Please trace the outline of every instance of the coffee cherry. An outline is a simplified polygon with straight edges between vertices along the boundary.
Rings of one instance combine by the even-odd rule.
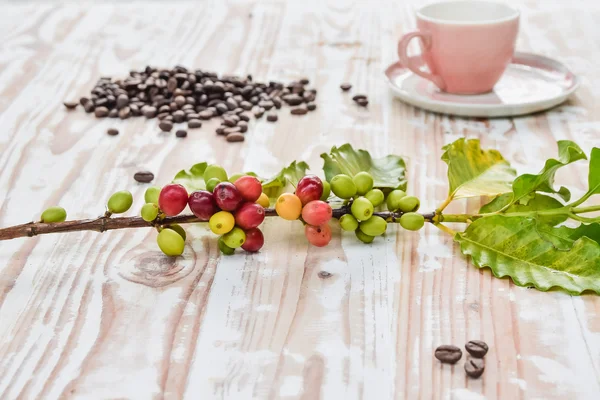
[[[315,200],[319,200],[322,196],[324,187],[322,182],[320,178],[314,175],[307,175],[300,179],[296,187],[295,193],[300,199],[303,205]]]
[[[331,240],[331,236],[332,236],[330,227],[326,224],[321,226],[315,226],[306,224],[305,229],[305,235],[309,242],[313,245],[319,247],[323,247],[327,245]]]
[[[145,202],[147,203],[151,203],[158,204],[159,196],[161,191],[161,187],[153,186],[146,189],[144,197],[145,197]]]
[[[229,247],[234,249],[242,246],[246,239],[246,234],[242,229],[238,227],[234,227],[231,231],[225,234],[222,238],[224,243]]]
[[[416,231],[420,229],[424,226],[424,217],[420,214],[412,212],[409,212],[402,215],[399,220],[400,225],[405,229],[413,231]]]
[[[302,210],[302,204],[299,198],[295,195],[291,193],[284,193],[280,195],[275,205],[275,209],[278,215],[282,218],[288,220],[295,220],[299,218],[301,214]]]
[[[215,198],[217,204],[220,209],[227,211],[234,211],[239,206],[242,201],[242,196],[238,189],[237,189],[235,185],[229,182],[220,182],[214,189],[213,194]]]
[[[228,179],[226,171],[220,166],[218,165],[212,164],[207,166],[204,172],[203,177],[205,182],[209,182],[208,181],[213,178],[217,178],[220,181],[227,181]]]
[[[241,195],[244,200],[249,202],[253,202],[257,201],[262,193],[262,186],[260,181],[256,177],[248,175],[246,175],[237,179],[234,183],[235,186],[239,191]]]
[[[212,178],[207,181],[206,182],[206,190],[212,193],[214,190],[215,186],[221,182],[218,178]]]
[[[57,206],[53,206],[46,209],[41,215],[41,221],[45,223],[51,223],[62,222],[66,220],[67,214],[65,209]]]
[[[164,228],[166,229],[170,229],[178,233],[182,238],[185,242],[187,236],[185,231],[183,227],[181,225],[177,224],[172,224]]]
[[[342,229],[346,231],[354,231],[358,228],[359,224],[357,220],[353,215],[349,214],[344,214],[339,220]]]
[[[232,255],[235,253],[235,249],[232,248],[226,245],[221,236],[218,241],[218,247],[221,252],[225,255]]]
[[[157,218],[159,211],[158,205],[153,203],[145,203],[141,210],[141,215],[143,220],[147,222],[151,222],[153,221]]]
[[[372,204],[369,200],[364,197],[359,197],[352,202],[351,209],[352,214],[358,221],[365,221],[369,219],[373,214],[374,209]]]
[[[302,218],[306,223],[311,225],[318,226],[326,224],[332,217],[332,210],[331,206],[327,203],[323,201],[319,200],[315,200],[306,204],[302,210]]]
[[[408,196],[401,198],[398,204],[401,211],[406,213],[409,212],[414,212],[418,210],[420,205],[420,202],[418,198],[414,196]]]
[[[133,198],[132,194],[128,191],[120,191],[115,193],[110,197],[108,201],[107,206],[108,211],[115,214],[119,214],[128,211],[131,206],[133,202]]]
[[[203,190],[199,190],[191,193],[188,199],[188,204],[190,209],[195,216],[202,221],[208,221],[212,215],[219,211],[213,194],[211,192]]]
[[[374,216],[369,219],[360,223],[359,228],[362,232],[370,236],[377,236],[381,235],[386,232],[387,226],[387,222],[382,217]]]
[[[387,207],[389,211],[395,211],[399,209],[400,207],[400,200],[406,196],[406,194],[403,190],[397,189],[392,191],[388,194],[387,201]]]
[[[157,243],[162,252],[168,256],[178,256],[182,254],[184,250],[185,242],[181,235],[174,230],[170,229],[164,229],[157,235]]]
[[[355,232],[356,237],[361,241],[364,243],[368,244],[374,241],[374,236],[371,236],[366,234],[359,229],[358,228]]]
[[[168,184],[162,188],[159,197],[158,204],[160,209],[168,216],[176,216],[184,210],[188,202],[188,194],[185,188],[179,184]]]
[[[373,188],[374,182],[372,176],[368,172],[362,171],[357,174],[353,177],[353,181],[357,189],[357,195],[364,195],[368,192]]]
[[[257,252],[263,247],[264,243],[264,237],[260,229],[256,228],[246,230],[246,240],[241,247],[246,251],[251,252]]]
[[[247,230],[258,227],[264,220],[265,216],[264,208],[260,205],[255,203],[245,202],[235,213],[235,224],[245,230]]]
[[[356,195],[357,190],[356,186],[352,180],[348,175],[340,174],[333,177],[330,183],[331,187],[331,191],[338,197],[343,199],[347,199],[351,198]]]
[[[371,190],[365,194],[365,198],[366,198],[372,203],[374,207],[376,207],[380,205],[384,202],[385,198],[384,193],[379,189],[373,189]]]
[[[261,193],[259,199],[255,202],[260,205],[264,208],[268,208],[270,206],[270,202],[269,198],[265,193]]]
[[[327,201],[329,197],[331,192],[331,188],[330,183],[325,180],[322,181],[323,187],[323,192],[321,197],[320,200],[325,201]]]
[[[235,224],[235,220],[233,215],[226,211],[221,211],[216,213],[211,217],[209,221],[209,226],[212,232],[218,235],[221,235],[230,232],[233,228]]]

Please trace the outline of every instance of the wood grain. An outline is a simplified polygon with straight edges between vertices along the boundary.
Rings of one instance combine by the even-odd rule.
[[[0,399],[157,399],[504,399],[592,399],[600,397],[600,300],[595,296],[572,297],[560,292],[543,293],[522,288],[472,266],[445,235],[431,227],[414,234],[393,229],[368,247],[334,227],[334,241],[325,249],[312,248],[304,241],[301,224],[269,219],[265,224],[266,247],[258,254],[220,258],[214,237],[204,226],[191,226],[186,253],[174,263],[159,255],[153,231],[142,229],[103,233],[79,232],[0,242]],[[441,146],[461,137],[479,137],[484,147],[498,148],[520,172],[539,170],[545,158],[556,154],[556,139],[575,139],[587,152],[600,141],[598,70],[600,59],[600,4],[594,1],[511,0],[524,15],[517,48],[561,59],[581,77],[583,85],[570,102],[545,113],[513,119],[463,119],[428,113],[400,103],[388,92],[381,72],[395,60],[396,40],[414,27],[413,12],[423,1],[204,1],[200,2],[62,3],[5,2],[0,8],[0,227],[35,220],[46,206],[61,204],[72,218],[92,218],[103,213],[103,202],[116,190],[131,189],[136,199],[133,210],[140,208],[145,187],[131,179],[136,170],[150,169],[163,184],[179,170],[201,161],[218,161],[230,171],[252,170],[267,176],[295,159],[304,159],[318,172],[321,152],[347,141],[380,157],[391,152],[408,157],[410,192],[422,198],[423,210],[432,210],[446,197],[445,166],[440,160]],[[253,122],[244,144],[228,144],[214,134],[214,121],[182,140],[158,132],[153,120],[99,121],[81,112],[66,112],[61,102],[86,94],[100,75],[120,75],[149,64],[161,66],[186,65],[225,73],[252,74],[258,79],[291,80],[306,76],[319,91],[318,110],[303,118],[281,113],[279,123]],[[491,346],[482,380],[466,380],[462,365],[442,366],[432,357],[436,345],[451,343],[461,345],[470,339],[484,339]],[[368,109],[357,109],[338,86],[346,80],[371,99]],[[583,189],[586,179],[585,166],[574,165],[560,172],[558,179]],[[461,212],[479,206],[476,201],[464,201],[449,211]],[[106,128],[115,126],[122,132],[117,138],[105,135]]]

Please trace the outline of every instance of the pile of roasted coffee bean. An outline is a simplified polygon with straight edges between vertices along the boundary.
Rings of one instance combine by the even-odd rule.
[[[487,344],[485,342],[478,340],[472,340],[465,344],[465,348],[470,355],[465,363],[464,368],[467,375],[473,378],[478,378],[483,374],[485,367],[485,363],[483,358],[487,353],[489,349]],[[443,363],[454,364],[460,360],[462,356],[462,351],[459,347],[452,345],[442,345],[435,349],[435,357]]]
[[[156,117],[159,121],[159,128],[166,133],[172,131],[175,125],[186,123],[188,129],[200,128],[203,121],[218,117],[223,121],[215,133],[225,136],[228,142],[242,142],[251,116],[258,119],[266,113],[268,122],[274,122],[278,119],[275,110],[280,110],[284,104],[292,107],[290,112],[294,115],[302,115],[316,109],[317,90],[308,88],[308,78],[286,84],[273,81],[266,83],[253,82],[252,77],[223,76],[219,77],[216,73],[199,70],[192,71],[180,66],[171,69],[159,69],[147,66],[143,71],[131,71],[130,76],[124,79],[115,79],[108,77],[102,77],[93,88],[89,97],[82,97],[79,102],[64,102],[66,109],[74,109],[80,104],[87,113],[94,113],[97,118],[115,118],[126,119],[130,117],[143,116],[149,119]],[[184,129],[177,129],[176,137],[186,137],[188,132]],[[115,130],[111,130],[112,135],[119,133]]]

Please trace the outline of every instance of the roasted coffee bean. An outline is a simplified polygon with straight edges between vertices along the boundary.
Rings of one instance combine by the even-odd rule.
[[[130,107],[127,106],[119,110],[118,114],[120,119],[126,119],[130,117],[131,113]]]
[[[141,115],[140,107],[136,104],[130,104],[129,107],[131,111],[131,115],[133,116],[137,116]]]
[[[171,114],[168,113],[161,113],[157,115],[157,117],[159,120],[163,120],[163,119]]]
[[[214,114],[212,110],[207,109],[198,113],[199,118],[206,120],[207,120],[212,118]]]
[[[233,118],[229,117],[227,117],[223,119],[223,124],[229,127],[233,127],[236,126],[237,122]]]
[[[466,342],[465,348],[470,355],[477,358],[483,358],[487,353],[489,349],[488,345],[484,342],[479,340],[472,340],[467,343]]]
[[[485,363],[483,359],[479,358],[468,357],[467,361],[465,363],[464,368],[467,375],[472,378],[479,378],[483,374],[485,367]]]
[[[243,101],[239,103],[240,107],[244,109],[245,110],[250,110],[252,108],[253,104],[247,101]]]
[[[80,105],[84,106],[91,101],[90,100],[90,99],[86,97],[81,97],[79,102],[80,104]]]
[[[283,101],[284,101],[291,106],[295,106],[303,103],[304,101],[302,97],[296,94],[291,94],[284,97],[283,96]]]
[[[148,171],[139,171],[134,174],[134,180],[141,183],[148,183],[154,180],[154,175],[152,172]]]
[[[240,142],[245,140],[245,137],[243,133],[235,132],[236,133],[231,133],[226,136],[226,141],[229,142]]]
[[[173,116],[171,115],[167,115],[164,119],[164,120],[173,122]]]
[[[173,123],[172,122],[165,119],[159,123],[159,127],[162,131],[167,132],[171,131],[173,127]]]
[[[104,107],[97,107],[94,112],[95,112],[95,116],[98,118],[102,118],[108,116],[109,111],[108,108]]]
[[[170,77],[167,83],[167,90],[170,92],[174,92],[177,87],[177,81],[174,77]]]
[[[90,113],[94,112],[95,108],[95,107],[92,101],[89,101],[83,105],[84,109],[86,113]]]
[[[309,80],[308,78],[302,78],[300,81],[301,84],[304,85],[308,85],[310,81]]]
[[[186,104],[186,98],[180,95],[175,97],[174,102],[178,105],[176,106],[180,107],[180,108]]]
[[[314,111],[317,107],[317,105],[316,104],[311,102],[312,103],[308,103],[306,106],[309,111]]]
[[[342,83],[340,86],[340,88],[344,91],[349,91],[352,87],[353,86],[349,83]]]
[[[229,109],[229,107],[224,103],[221,102],[215,105],[216,109],[219,114],[222,114],[228,111]]]
[[[261,107],[257,106],[254,106],[252,110],[253,114],[254,114],[255,118],[259,119],[260,118],[264,115],[265,110]]]
[[[320,271],[318,274],[319,278],[325,279],[329,278],[334,275],[327,271]]]
[[[117,109],[121,109],[129,105],[129,98],[126,94],[122,94],[117,97],[116,104]]]
[[[225,127],[224,131],[222,132],[227,135],[232,133],[241,132],[241,128],[237,126],[233,127]]]
[[[308,110],[307,108],[303,107],[292,108],[291,113],[293,115],[303,115],[307,114]]]
[[[276,109],[280,109],[282,106],[282,102],[280,98],[278,97],[274,97],[272,100],[273,103]]]
[[[239,116],[240,120],[248,122],[250,121],[250,117],[246,114],[239,114]]]
[[[462,353],[461,349],[455,346],[451,345],[442,345],[437,347],[434,354],[437,359],[443,363],[447,363],[452,364],[456,363],[462,357]]]
[[[194,105],[190,104],[186,104],[188,103],[184,104],[181,108],[181,110],[185,111],[188,110],[193,110],[195,109]]]
[[[230,97],[226,100],[226,104],[229,109],[230,110],[234,110],[234,109],[238,108],[238,102],[234,99]]]
[[[79,104],[80,103],[74,102],[70,102],[67,101],[63,102],[63,104],[67,109],[72,110],[76,108]]]
[[[369,103],[367,99],[360,99],[356,101],[359,106],[366,107],[368,104]]]
[[[182,138],[187,136],[187,131],[185,130],[177,130],[176,133],[176,137]]]
[[[106,106],[108,104],[108,100],[105,98],[101,98],[97,100],[94,103],[97,109],[98,108],[104,106]]]
[[[179,110],[177,111],[176,111],[172,114],[174,122],[179,123],[183,122],[185,118],[185,114],[183,111]]]
[[[363,94],[358,94],[352,97],[353,102],[354,101],[357,102],[362,99],[367,99],[367,96]]]
[[[219,135],[224,135],[224,129],[227,127],[221,126],[216,129],[216,133]]]
[[[237,125],[240,129],[240,132],[244,133],[247,132],[248,128],[248,123],[245,121],[239,121]]]
[[[168,104],[167,104],[160,106],[160,107],[158,111],[160,113],[170,113],[171,111],[171,109]]]
[[[157,109],[154,107],[150,106],[147,106],[143,109],[143,113],[146,118],[154,118],[157,114]]]
[[[108,116],[110,118],[118,118],[118,110],[115,108],[114,108],[110,110]]]
[[[199,115],[193,111],[191,112],[186,114],[186,121],[188,121],[196,119],[196,120],[199,119]]]
[[[305,102],[310,102],[314,101],[316,97],[314,93],[310,92],[304,92],[302,96]]]
[[[196,119],[192,119],[188,121],[188,128],[192,129],[199,128],[202,126],[202,122],[200,120]]]
[[[111,136],[115,136],[119,134],[119,131],[117,129],[113,128],[110,128],[107,130],[107,134]]]
[[[263,108],[267,111],[271,110],[274,106],[274,103],[271,101],[263,100],[265,101],[260,101],[258,105]]]
[[[279,119],[278,118],[277,114],[271,113],[267,115],[266,119],[270,122],[275,122]]]

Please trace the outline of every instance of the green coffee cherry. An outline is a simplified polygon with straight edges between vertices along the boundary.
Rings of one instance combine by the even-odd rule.
[[[374,209],[372,204],[369,200],[364,197],[359,197],[352,202],[351,209],[352,214],[357,220],[362,221],[368,220],[373,214]]]
[[[157,235],[157,243],[162,252],[168,256],[178,256],[182,254],[184,250],[185,242],[183,238],[175,230],[169,229],[164,229]]]
[[[423,227],[425,222],[424,217],[420,214],[412,212],[409,212],[402,215],[399,220],[400,225],[405,229],[413,231],[417,231]]]
[[[234,183],[241,177],[245,175],[241,173],[238,173],[233,175],[229,178],[229,182]]]
[[[178,224],[172,224],[168,226],[164,229],[170,229],[178,233],[182,238],[185,242],[187,236],[185,231],[183,227],[182,227]]]
[[[343,174],[340,174],[333,177],[330,183],[331,189],[335,195],[342,199],[347,199],[351,198],[356,195],[357,190],[356,186],[351,178],[347,175]]]
[[[359,229],[358,228],[355,232],[356,237],[361,241],[366,244],[373,242],[374,238],[374,236],[371,236],[366,234]]]
[[[395,211],[399,209],[400,207],[400,200],[406,196],[406,194],[403,190],[397,189],[392,191],[388,194],[387,201],[387,207],[389,211]]]
[[[323,192],[321,197],[320,200],[325,201],[327,201],[330,195],[331,191],[331,187],[329,182],[325,180],[322,181],[323,187]]]
[[[373,188],[374,182],[372,176],[368,172],[362,171],[357,174],[353,177],[353,181],[357,189],[357,195],[364,195],[368,192]]]
[[[420,206],[420,202],[418,198],[414,196],[407,196],[399,200],[399,209],[403,212],[407,213],[408,212],[414,212],[418,210]]]
[[[214,190],[215,186],[221,182],[218,178],[210,178],[206,183],[206,190],[212,193]]]
[[[354,231],[358,228],[358,224],[359,225],[357,220],[353,215],[349,214],[344,214],[339,220],[342,229],[346,231]]]
[[[107,205],[108,211],[115,214],[125,213],[131,206],[133,202],[133,198],[132,194],[128,191],[120,191],[113,194],[109,199]]]
[[[234,249],[242,246],[246,239],[246,235],[244,231],[238,227],[234,227],[231,231],[222,236],[223,242],[229,247]]]
[[[213,164],[206,166],[203,177],[205,182],[208,182],[210,179],[215,178],[219,179],[221,181],[227,181],[228,177],[226,171],[221,166]]]
[[[381,235],[386,232],[387,226],[387,222],[381,217],[377,216],[373,216],[373,217],[367,220],[360,223],[359,228],[362,232],[370,236],[377,236]]]
[[[45,223],[49,223],[62,222],[66,220],[67,214],[65,209],[57,206],[53,206],[46,209],[41,215],[41,221]]]
[[[365,198],[366,198],[372,203],[374,207],[376,207],[380,205],[384,202],[385,198],[384,193],[379,189],[373,189],[371,190],[365,194]]]
[[[225,244],[222,237],[220,237],[218,241],[218,247],[221,252],[225,255],[233,255],[235,251],[236,250],[230,247]]]
[[[156,186],[153,186],[146,189],[144,197],[145,197],[145,202],[147,203],[151,203],[158,204],[158,201],[161,190],[161,188]]]
[[[151,222],[155,220],[157,218],[159,210],[157,204],[151,203],[147,203],[142,207],[141,211],[141,215],[143,220],[147,222]]]

